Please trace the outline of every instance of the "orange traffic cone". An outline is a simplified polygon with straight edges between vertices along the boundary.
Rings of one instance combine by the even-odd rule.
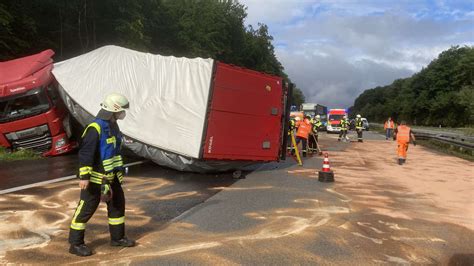
[[[332,170],[330,168],[329,162],[328,153],[325,153],[324,157],[323,166],[321,171],[319,171],[318,180],[321,182],[334,182],[334,174]]]

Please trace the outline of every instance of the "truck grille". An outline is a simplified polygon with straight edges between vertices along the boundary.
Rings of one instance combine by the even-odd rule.
[[[6,134],[7,139],[9,140],[12,146],[13,150],[22,149],[31,149],[37,152],[43,153],[51,149],[52,145],[52,138],[50,134],[49,129],[47,125],[44,125],[37,127],[10,133]]]

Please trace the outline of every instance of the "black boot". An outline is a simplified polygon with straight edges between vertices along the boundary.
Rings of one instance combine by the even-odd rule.
[[[78,256],[88,256],[92,255],[92,251],[84,244],[79,244],[81,245],[71,245],[69,251],[69,253],[74,254]]]
[[[406,159],[402,159],[402,164],[405,164],[406,163]]]
[[[403,163],[402,159],[398,159],[398,164],[400,165],[404,164]]]
[[[113,246],[131,247],[135,246],[136,242],[133,240],[131,240],[126,237],[123,238],[119,240],[111,240],[110,245]]]

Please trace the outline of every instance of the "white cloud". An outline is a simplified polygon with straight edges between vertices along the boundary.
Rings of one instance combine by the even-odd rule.
[[[465,9],[462,1],[453,5],[449,2],[442,1],[430,6],[420,1],[402,0],[395,3],[391,1],[349,1],[345,0],[295,1],[284,0],[270,1],[245,0],[240,2],[248,6],[248,24],[262,22],[268,25],[276,43],[276,54],[289,76],[304,92],[308,101],[320,103],[335,107],[349,107],[363,90],[377,86],[390,84],[393,80],[409,76],[424,67],[441,52],[453,45],[474,45],[474,28],[473,7]]]

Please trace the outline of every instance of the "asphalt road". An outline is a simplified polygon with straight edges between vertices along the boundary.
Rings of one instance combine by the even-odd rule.
[[[151,164],[133,168],[125,186],[127,201],[127,234],[138,241],[138,247],[120,249],[109,247],[105,211],[103,205],[87,226],[86,241],[96,253],[93,257],[81,258],[67,254],[67,233],[70,217],[76,205],[79,190],[74,180],[0,196],[0,220],[4,221],[0,229],[0,263],[53,264],[137,264],[141,265],[176,264],[232,265],[239,264],[312,264],[362,265],[375,264],[435,264],[472,265],[474,261],[474,204],[472,200],[473,180],[471,170],[474,164],[464,160],[432,152],[422,147],[410,147],[408,164],[400,167],[395,162],[395,144],[374,133],[366,132],[364,143],[352,142],[357,138],[351,132],[351,142],[337,142],[337,135],[322,136],[322,149],[328,152],[332,168],[335,172],[336,183],[322,183],[317,181],[317,172],[321,167],[321,157],[306,157],[301,168],[291,157],[285,162],[266,165],[235,182],[229,175],[199,175],[166,170]],[[446,183],[446,173],[455,172]]]
[[[11,161],[13,162],[0,161],[0,191],[3,190],[27,185],[40,182],[51,180],[76,174],[78,165],[77,155],[76,153],[53,157],[49,157],[31,160]],[[129,163],[141,160],[141,158],[132,156],[126,156],[124,159],[124,163]]]

